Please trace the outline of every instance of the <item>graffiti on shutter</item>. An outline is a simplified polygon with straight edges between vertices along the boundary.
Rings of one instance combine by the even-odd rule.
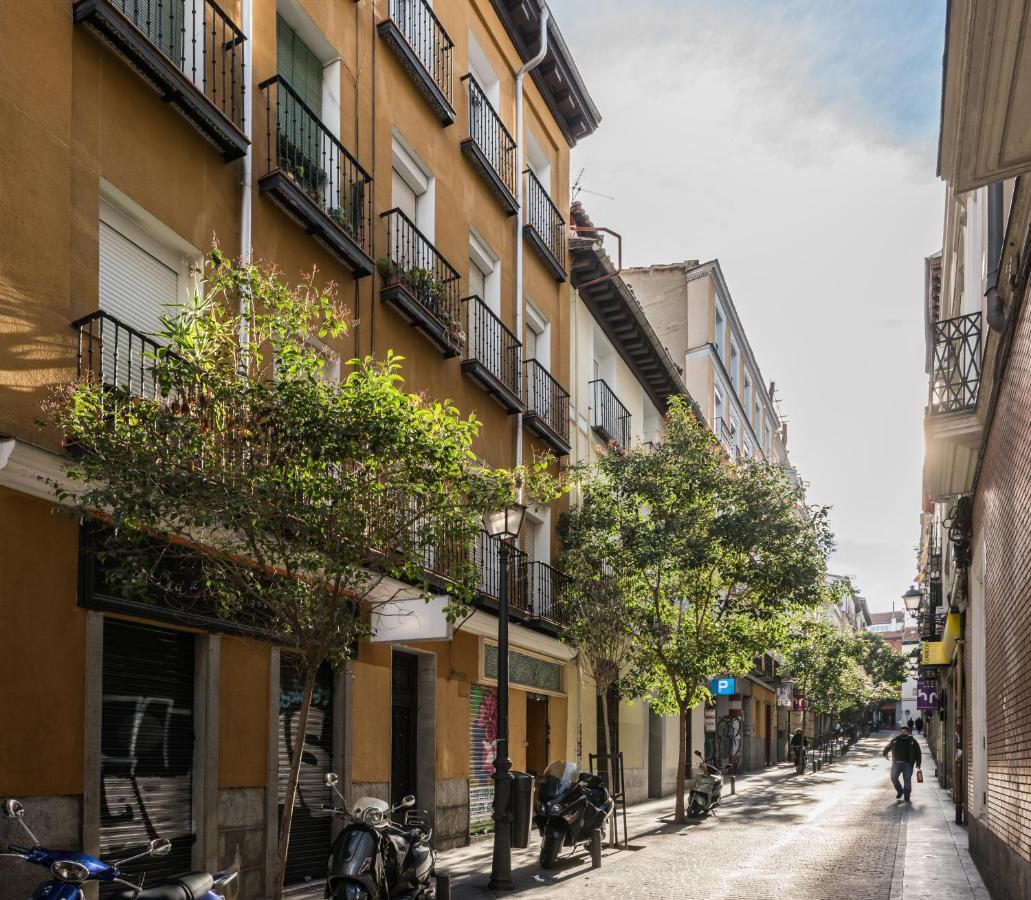
[[[497,698],[494,689],[473,683],[470,687],[469,794],[469,834],[485,833],[494,829],[491,816],[494,790],[492,780],[497,743]]]
[[[142,851],[153,838],[170,839],[173,850],[167,857],[143,860],[125,867],[130,872],[146,871],[150,880],[191,869],[193,834],[194,676],[195,635],[104,619],[101,727],[100,855],[106,859],[125,857]]]
[[[320,807],[332,799],[331,791],[325,786],[324,775],[332,770],[333,729],[332,708],[333,673],[329,664],[323,664],[317,673],[304,741],[297,793],[295,799],[287,861],[285,882],[289,884],[324,878],[331,837],[331,816]],[[290,770],[291,757],[297,738],[295,727],[303,692],[304,676],[294,654],[282,653],[280,666],[278,807],[280,819]]]

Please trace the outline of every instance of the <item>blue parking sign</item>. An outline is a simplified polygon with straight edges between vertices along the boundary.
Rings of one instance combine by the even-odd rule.
[[[724,678],[717,678],[712,680],[710,686],[710,690],[713,695],[720,696],[728,696],[736,693],[736,682],[735,678],[729,677]]]

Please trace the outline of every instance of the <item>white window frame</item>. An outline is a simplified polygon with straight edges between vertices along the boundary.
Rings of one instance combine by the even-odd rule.
[[[475,230],[471,228],[469,236],[469,258],[484,274],[484,296],[480,298],[494,314],[501,318],[501,265],[500,258]]]
[[[551,369],[551,337],[550,322],[531,301],[526,300],[524,325],[537,334],[537,362],[550,373]],[[520,336],[521,341],[524,336]]]
[[[730,379],[733,393],[737,396],[740,382],[740,351],[733,336],[730,340],[730,345],[728,365],[728,372]]]
[[[395,132],[392,138],[392,168],[413,191],[416,196],[416,227],[432,244],[435,240],[435,180],[430,169],[419,157],[401,135]]]
[[[525,128],[525,157],[527,166],[534,174],[549,196],[553,198],[552,175],[552,168],[549,158],[545,153],[530,128]]]
[[[334,137],[341,140],[341,104],[340,95],[341,73],[341,57],[337,50],[303,9],[299,0],[276,0],[276,12],[293,29],[322,65],[322,99],[321,122]]]
[[[718,301],[714,305],[714,347],[717,355],[722,362],[725,362],[726,342],[726,319],[722,307]]]
[[[716,420],[725,419],[725,402],[724,393],[718,381],[714,380],[713,389],[713,423],[715,426]]]
[[[496,72],[471,29],[468,34],[468,63],[470,73],[488,99],[496,113],[500,116],[500,80]]]

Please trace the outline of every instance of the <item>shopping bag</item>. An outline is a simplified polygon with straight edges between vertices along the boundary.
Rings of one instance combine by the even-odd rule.
[[[918,769],[916,774],[917,776],[917,782],[922,784],[924,780],[923,774],[921,769]]]

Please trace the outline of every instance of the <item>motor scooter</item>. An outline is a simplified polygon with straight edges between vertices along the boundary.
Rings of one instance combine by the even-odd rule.
[[[723,782],[721,770],[705,762],[700,751],[695,751],[695,755],[699,758],[698,770],[691,782],[689,789],[687,816],[692,817],[707,815],[715,809],[720,803]]]
[[[614,803],[601,776],[581,772],[575,763],[564,761],[554,761],[546,768],[539,784],[534,822],[540,833],[542,840],[539,857],[541,868],[553,868],[563,847],[582,843],[591,852],[593,867],[599,867],[601,860],[601,834],[614,809]]]
[[[15,857],[49,869],[53,878],[40,884],[30,900],[85,900],[81,885],[91,881],[123,885],[124,889],[108,896],[108,900],[224,900],[223,894],[216,893],[235,879],[238,873],[233,869],[215,873],[193,872],[144,886],[145,873],[132,874],[121,871],[119,867],[146,857],[163,857],[171,851],[171,843],[164,839],[153,839],[145,851],[109,864],[79,851],[65,850],[50,850],[43,847],[24,821],[25,807],[16,799],[6,799],[0,806],[4,816],[17,822],[32,841],[32,848],[9,846],[6,852],[0,852],[0,857]]]
[[[432,834],[427,813],[413,809],[415,797],[407,794],[394,808],[379,798],[361,797],[350,808],[338,787],[339,779],[335,773],[327,773],[325,782],[341,800],[342,806],[325,805],[336,815],[349,822],[331,846],[324,897],[328,900],[386,900],[391,897],[409,900],[428,900],[435,897],[435,857],[431,846]],[[402,809],[406,816],[401,824],[391,820]]]

